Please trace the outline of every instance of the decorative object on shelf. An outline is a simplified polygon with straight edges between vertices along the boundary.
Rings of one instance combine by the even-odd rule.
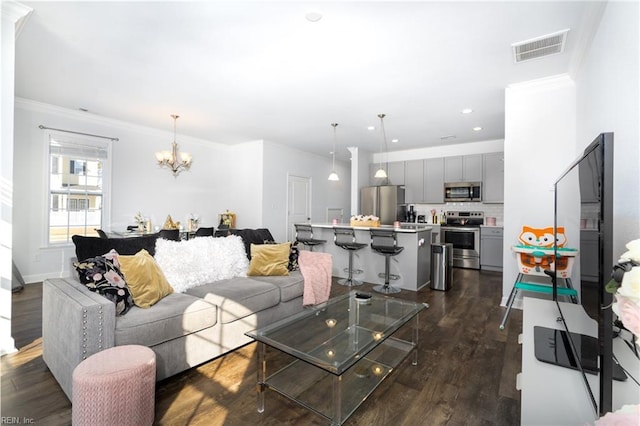
[[[142,212],[138,212],[134,217],[135,223],[136,221],[138,231],[141,232],[147,232],[151,231],[151,220],[148,218],[144,217],[141,213]]]
[[[200,218],[198,214],[195,214],[191,213],[189,219],[188,227],[188,231],[196,231],[199,227],[199,222]]]
[[[430,214],[431,212],[432,219],[432,223],[434,224],[438,224],[438,218],[436,209],[431,209]]]
[[[172,215],[168,215],[165,221],[162,229],[170,230],[171,229],[180,229],[180,222],[174,222],[171,216]]]
[[[606,286],[607,292],[612,293],[615,298],[612,308],[624,327],[633,334],[633,341],[640,347],[640,326],[640,238],[629,242],[625,247],[629,250],[622,254],[617,264],[613,266],[612,279]]]
[[[380,221],[379,217],[371,215],[355,215],[350,217],[350,226],[355,227],[380,227]]]
[[[179,117],[178,115],[172,114],[171,116],[174,121],[174,138],[171,151],[160,151],[155,154],[159,165],[162,167],[170,168],[175,178],[181,171],[190,169],[192,162],[192,157],[190,153],[183,152],[178,155],[178,146],[176,140],[176,122]]]
[[[381,127],[382,136],[383,138],[380,144],[380,155],[379,168],[376,172],[374,176],[376,178],[388,178],[387,172],[382,166],[382,155],[383,153],[382,148],[384,142],[385,151],[387,151],[387,146],[385,130],[384,125],[384,120],[385,114],[378,114],[379,119],[380,117]],[[387,154],[388,156],[388,151]],[[389,163],[384,163],[387,164]]]
[[[236,214],[227,210],[223,213],[219,215],[219,226],[222,225],[232,229],[236,228]]]
[[[336,128],[338,125],[338,123],[330,123],[333,128],[333,140],[332,161],[332,170],[328,178],[329,181],[339,181],[339,177],[336,171],[335,170],[335,164],[336,142]]]

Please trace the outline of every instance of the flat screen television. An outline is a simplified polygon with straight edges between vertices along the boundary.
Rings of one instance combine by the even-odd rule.
[[[612,410],[612,381],[614,377],[613,340],[613,316],[611,308],[612,295],[605,290],[606,283],[610,280],[614,263],[613,252],[613,133],[601,133],[554,183],[554,223],[556,241],[560,241],[559,228],[564,228],[567,245],[580,249],[576,267],[579,273],[579,301],[587,314],[598,323],[597,340],[573,333],[567,326],[557,294],[558,279],[554,279],[553,299],[557,305],[566,333],[558,337],[557,343],[566,349],[569,360],[582,375],[586,388],[586,393],[592,404],[596,418]],[[599,374],[598,401],[594,396],[595,392],[590,387],[585,373]],[[616,379],[623,380],[616,368]],[[556,246],[556,260],[561,253]]]

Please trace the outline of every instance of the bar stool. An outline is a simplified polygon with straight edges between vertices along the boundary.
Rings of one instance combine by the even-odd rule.
[[[339,284],[351,287],[360,285],[364,282],[353,279],[353,272],[362,273],[362,270],[353,270],[353,255],[354,251],[359,250],[367,246],[367,244],[361,243],[357,243],[355,240],[355,233],[352,227],[334,227],[334,243],[343,249],[348,250],[349,255],[348,278],[338,280]]]
[[[326,240],[322,240],[313,238],[313,233],[311,225],[307,224],[294,224],[296,232],[296,241],[305,245],[308,246],[310,251],[313,251],[313,247],[322,244],[326,243]]]
[[[385,262],[384,285],[380,285],[373,287],[374,291],[386,294],[393,294],[398,293],[402,290],[389,285],[390,277],[390,258],[397,255],[404,250],[404,247],[398,247],[397,244],[396,233],[391,230],[381,230],[371,229],[371,248],[380,254],[385,256]]]

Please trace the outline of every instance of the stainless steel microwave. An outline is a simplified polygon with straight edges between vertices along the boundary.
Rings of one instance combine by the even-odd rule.
[[[444,184],[444,196],[445,202],[482,201],[481,190],[481,182],[450,182]]]

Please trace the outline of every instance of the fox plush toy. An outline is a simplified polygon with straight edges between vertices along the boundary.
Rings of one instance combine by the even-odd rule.
[[[534,228],[527,226],[523,226],[522,231],[518,238],[521,243],[525,245],[543,247],[549,248],[554,246],[554,233],[553,227],[541,228]],[[564,227],[558,227],[558,241],[556,242],[558,247],[562,247],[566,244],[566,239]]]

